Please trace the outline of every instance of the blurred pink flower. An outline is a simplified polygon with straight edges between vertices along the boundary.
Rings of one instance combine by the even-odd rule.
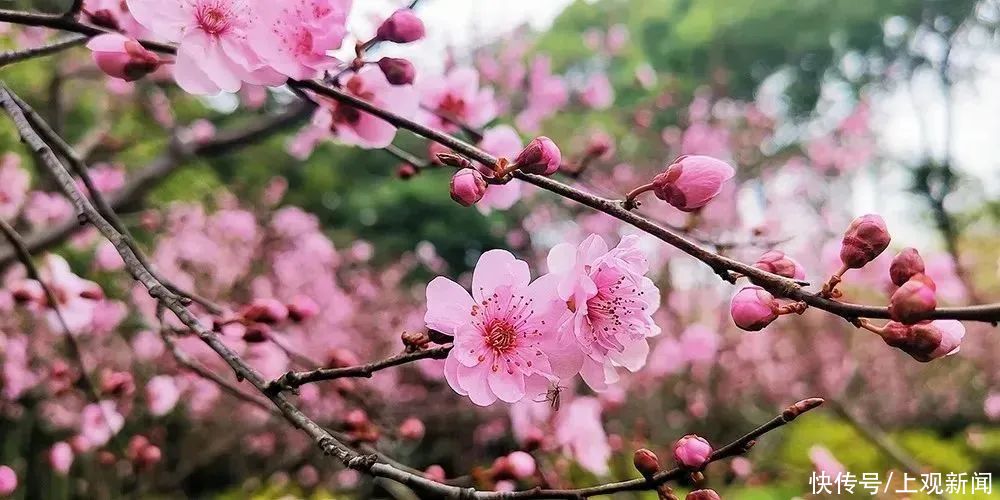
[[[589,78],[580,96],[581,101],[587,106],[594,109],[601,110],[607,109],[614,103],[614,90],[606,74],[604,73],[596,73]]]
[[[180,391],[172,376],[164,375],[158,375],[148,381],[145,390],[145,394],[148,402],[150,413],[155,416],[162,416],[170,412],[179,400],[180,396]]]
[[[18,213],[25,201],[30,182],[30,175],[21,166],[20,156],[14,153],[5,153],[0,159],[0,218],[11,219]]]
[[[312,127],[330,131],[341,142],[365,148],[380,148],[389,145],[395,136],[396,127],[381,119],[350,106],[341,104],[331,100],[320,98],[321,106],[314,115]],[[411,118],[417,113],[418,102],[412,86],[394,86],[389,83],[382,72],[377,67],[366,67],[350,77],[342,88],[354,96],[374,104],[384,109],[391,109],[394,113]]]
[[[50,449],[48,455],[48,460],[53,469],[60,474],[64,475],[68,474],[74,460],[74,453],[70,445],[66,441],[61,441],[54,444]]]
[[[817,445],[810,448],[808,453],[813,465],[817,472],[822,472],[835,479],[838,475],[846,472],[846,468],[838,461],[828,449],[822,446]]]
[[[32,191],[24,208],[24,216],[33,227],[47,227],[64,221],[68,219],[72,216],[74,209],[70,202],[60,195],[55,193],[50,193],[38,191]]]
[[[426,122],[434,128],[451,132],[458,131],[459,127],[436,113],[458,120],[464,124],[476,128],[483,127],[497,116],[497,107],[492,88],[481,88],[477,71],[470,67],[460,67],[449,71],[445,76],[423,77],[419,79],[417,85],[420,96],[420,103],[424,109],[423,115]]]
[[[515,130],[508,125],[499,125],[485,130],[479,147],[485,151],[497,157],[504,157],[512,160],[522,149],[523,143]],[[520,199],[522,190],[522,182],[515,179],[505,184],[491,185],[487,186],[486,192],[476,205],[480,212],[488,215],[493,209],[504,210],[509,208]]]
[[[685,329],[680,337],[680,349],[683,356],[688,362],[710,362],[714,360],[719,349],[721,341],[720,337],[716,331],[701,324],[692,324]]]
[[[17,475],[13,469],[6,465],[2,465],[0,468],[0,495],[11,495],[16,489],[18,484]]]
[[[601,403],[594,397],[580,397],[575,399],[564,409],[560,413],[555,432],[555,438],[559,445],[583,467],[596,475],[602,476],[609,472],[608,464],[611,454],[611,449],[601,419]]]
[[[118,411],[114,402],[109,400],[104,400],[97,403],[91,403],[84,407],[81,413],[80,433],[85,438],[95,447],[103,446],[124,427],[124,418]]]

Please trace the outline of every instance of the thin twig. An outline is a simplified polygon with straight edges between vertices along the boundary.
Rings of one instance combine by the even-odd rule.
[[[81,35],[69,35],[47,44],[37,47],[18,50],[10,50],[0,53],[0,67],[24,61],[49,55],[80,45],[86,41],[89,37]]]
[[[423,359],[444,359],[453,347],[450,343],[439,347],[400,353],[385,359],[361,365],[337,368],[325,368],[309,371],[294,372],[290,371],[268,384],[268,388],[273,391],[292,390],[308,383],[333,380],[350,377],[359,378],[370,378],[378,371]]]

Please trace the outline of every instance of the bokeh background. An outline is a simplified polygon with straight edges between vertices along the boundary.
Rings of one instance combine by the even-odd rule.
[[[470,64],[494,90],[504,112],[492,124],[513,124],[526,140],[541,132],[554,139],[577,162],[596,137],[610,137],[614,151],[591,160],[575,184],[600,195],[619,195],[650,178],[679,154],[700,153],[725,158],[737,167],[737,180],[694,224],[665,205],[647,203],[642,212],[726,254],[751,262],[767,249],[780,248],[803,263],[813,284],[836,271],[839,236],[853,216],[873,212],[884,215],[893,236],[891,251],[844,283],[853,302],[884,304],[891,290],[885,271],[895,249],[918,247],[946,305],[1000,301],[1000,158],[994,153],[1000,132],[1000,2],[987,0],[670,0],[520,1],[421,0],[418,7],[429,37],[413,45],[381,48],[379,53],[411,58],[423,79]],[[638,476],[630,464],[633,449],[649,446],[666,458],[670,442],[693,431],[721,445],[804,396],[825,396],[829,407],[763,439],[748,458],[710,466],[708,483],[729,499],[809,498],[808,477],[816,469],[887,473],[913,464],[932,472],[1000,472],[998,329],[970,323],[960,354],[922,365],[835,316],[812,311],[752,334],[735,329],[725,308],[735,289],[685,255],[645,240],[664,299],[656,320],[663,329],[645,368],[599,396],[582,386],[569,388],[560,416],[526,417],[532,410],[502,405],[480,410],[450,392],[434,361],[345,387],[326,387],[302,398],[332,426],[344,425],[336,415],[362,406],[344,393],[359,393],[373,404],[365,411],[386,430],[378,443],[416,469],[440,464],[449,476],[477,479],[498,455],[529,446],[510,423],[521,417],[559,427],[576,416],[601,422],[592,442],[555,434],[535,452],[538,463],[569,486]],[[289,343],[318,357],[341,348],[364,360],[395,352],[400,331],[422,327],[423,285],[436,274],[464,280],[483,250],[506,247],[543,270],[545,253],[555,244],[599,233],[612,243],[631,229],[536,191],[510,209],[485,213],[455,204],[448,196],[448,170],[429,168],[404,181],[395,174],[401,162],[387,153],[323,143],[311,151],[297,151],[294,128],[229,155],[197,159],[159,180],[150,192],[124,205],[121,212],[163,268],[229,305],[288,284],[275,262],[293,258],[316,265],[309,273],[329,306],[319,324],[289,332]],[[414,498],[409,491],[340,471],[298,437],[222,396],[200,406],[184,400],[165,415],[147,416],[141,396],[128,400],[124,435],[146,434],[163,447],[163,461],[149,469],[103,467],[92,452],[80,454],[67,475],[47,466],[50,447],[74,434],[52,414],[46,356],[29,356],[23,367],[38,385],[4,395],[0,458],[23,472],[17,498],[217,497]],[[83,49],[0,69],[4,81],[39,109],[75,144],[94,138],[90,161],[123,167],[127,178],[164,151],[172,126],[207,120],[216,131],[253,124],[289,105],[295,97],[280,89],[197,100],[162,79],[114,86],[95,71]],[[135,359],[135,343],[149,327],[148,303],[116,274],[95,268],[100,243],[83,238],[51,248],[127,310],[107,334],[86,339],[94,366],[133,371],[139,387],[171,363],[160,357]],[[362,40],[399,1],[358,1],[350,26]],[[16,153],[38,192],[54,191],[52,183],[35,171],[10,125],[0,126],[0,151]],[[554,80],[561,83],[567,99],[542,116],[524,116],[527,101]],[[0,327],[6,345],[35,331],[28,314],[8,304]],[[50,31],[0,26],[4,48],[31,46],[52,36]],[[391,428],[413,414],[425,421],[427,436],[414,444],[392,435]],[[53,225],[69,214],[53,213],[15,218],[26,234]],[[0,7],[59,12],[67,2],[6,1]],[[429,155],[424,141],[400,132],[395,143],[423,159]],[[295,222],[321,241],[319,250],[282,230]],[[224,278],[206,269],[214,259],[246,263]],[[171,366],[187,398],[207,390]],[[275,361],[261,354],[258,360],[279,374],[296,360]],[[279,177],[288,189],[276,203],[267,194]],[[279,238],[301,254],[291,257],[271,245]],[[80,401],[55,403],[60,411],[79,412]],[[250,213],[251,236],[240,226]]]

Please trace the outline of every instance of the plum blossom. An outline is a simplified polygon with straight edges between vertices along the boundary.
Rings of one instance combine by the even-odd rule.
[[[602,475],[609,473],[608,462],[611,455],[611,448],[601,421],[602,408],[599,400],[592,397],[580,397],[575,399],[563,410],[565,414],[559,418],[555,431],[555,439],[568,455],[573,456],[580,465],[595,474]]]
[[[191,0],[185,1],[127,0],[128,9],[138,22],[159,38],[179,44],[174,67],[174,77],[181,88],[192,94],[212,94],[238,91],[244,82],[257,85],[277,85],[284,82],[285,77],[270,67],[255,53],[250,44],[251,32],[256,17],[255,4],[248,0]],[[276,43],[273,37],[270,43]]]
[[[71,333],[75,335],[80,333],[92,324],[96,307],[99,299],[103,298],[103,292],[98,284],[81,278],[73,273],[65,259],[57,255],[47,253],[39,270],[41,281],[51,289],[57,301],[57,307]],[[54,309],[47,309],[46,318],[51,329],[55,331],[62,331],[62,325]],[[38,284],[32,280],[26,280],[26,284]],[[45,296],[41,295],[42,302],[47,302]]]
[[[368,113],[360,111],[351,106],[320,98],[321,106],[313,117],[313,127],[330,131],[341,142],[367,148],[379,148],[388,146],[396,135],[396,127],[387,122]],[[387,81],[385,76],[377,67],[366,67],[350,77],[342,88],[354,96],[372,103],[384,109],[390,109],[403,116],[415,116],[418,104],[412,86],[394,86]]]
[[[93,447],[99,447],[105,444],[124,427],[124,418],[118,411],[114,402],[109,400],[104,400],[97,403],[89,404],[83,408],[81,415],[81,422],[80,433]]]
[[[25,201],[30,181],[27,171],[22,168],[20,157],[14,153],[5,153],[0,160],[0,218],[11,219],[16,215]]]
[[[257,2],[255,12],[259,16],[251,25],[248,38],[250,47],[263,61],[282,74],[295,79],[309,79],[317,77],[321,71],[333,68],[340,61],[328,55],[328,51],[339,49],[347,32],[345,24],[353,0],[291,0],[276,2]]]
[[[605,73],[597,73],[590,77],[586,85],[580,94],[581,101],[587,106],[594,109],[601,110],[607,109],[614,103],[614,91],[610,81]]]
[[[471,294],[458,284],[444,277],[437,277],[427,285],[427,309],[425,320],[427,327],[454,336],[454,348],[450,351],[445,364],[445,376],[450,386],[461,395],[468,395],[475,404],[482,406],[490,405],[498,399],[512,403],[520,400],[527,394],[526,380],[531,376],[552,377],[552,368],[549,357],[542,349],[543,343],[555,335],[558,320],[565,308],[555,294],[555,279],[543,277],[531,282],[527,263],[502,250],[491,250],[481,255],[473,274]]]
[[[624,236],[616,248],[609,250],[601,236],[591,235],[577,247],[567,243],[555,246],[548,255],[548,265],[550,272],[557,276],[559,297],[567,303],[570,312],[561,329],[561,346],[571,345],[581,351],[576,364],[566,364],[568,370],[558,374],[562,377],[571,376],[577,369],[591,388],[601,391],[618,379],[615,367],[622,366],[633,372],[645,365],[649,349],[647,338],[659,335],[660,329],[653,321],[652,314],[659,306],[660,299],[659,290],[645,274],[650,266],[639,246],[639,236]]]
[[[174,407],[178,401],[180,396],[180,391],[172,376],[166,375],[158,375],[149,380],[146,385],[145,392],[148,401],[150,412],[155,416],[161,416],[170,412]]]
[[[68,474],[74,460],[74,453],[70,445],[66,441],[61,441],[56,443],[49,449],[48,460],[54,470],[63,475]]]
[[[551,60],[546,56],[538,56],[532,63],[529,79],[529,92],[527,106],[516,118],[516,124],[521,131],[532,132],[537,131],[541,122],[566,105],[569,97],[566,84],[562,77],[551,74]]]
[[[24,207],[24,216],[33,227],[43,227],[58,223],[68,219],[72,216],[73,210],[71,203],[61,196],[55,193],[50,193],[39,191],[34,191],[30,195]]]
[[[432,127],[451,132],[459,130],[458,125],[438,115],[443,115],[456,120],[470,127],[478,128],[485,125],[497,116],[497,105],[494,99],[494,92],[492,88],[480,88],[479,73],[471,67],[460,67],[452,70],[442,77],[421,78],[417,84],[420,95],[420,104],[425,110],[422,117]]]
[[[497,157],[513,158],[521,151],[523,144],[516,131],[508,125],[499,125],[486,130],[483,134],[483,138],[479,145],[481,149]],[[504,184],[488,185],[486,192],[476,205],[480,212],[487,214],[493,209],[502,210],[510,208],[521,196],[523,185],[520,180],[513,180]]]

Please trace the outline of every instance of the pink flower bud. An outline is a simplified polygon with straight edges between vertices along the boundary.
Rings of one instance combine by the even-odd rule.
[[[426,468],[424,474],[427,478],[435,481],[442,482],[446,480],[446,474],[443,468],[440,465],[434,464]]]
[[[315,316],[319,313],[319,305],[310,297],[303,295],[296,295],[287,305],[288,317],[295,322],[301,322]]]
[[[912,325],[906,325],[893,321],[887,323],[880,334],[886,343],[905,352],[918,361],[927,362],[957,352],[965,333],[965,329],[961,322],[954,320],[938,320],[934,321],[926,321]]]
[[[406,59],[401,58],[383,57],[377,63],[389,83],[393,85],[407,85],[412,84],[415,78],[415,69],[412,63]]]
[[[408,43],[416,41],[424,37],[425,33],[425,28],[423,23],[417,15],[410,9],[400,9],[395,12],[378,27],[377,36],[380,39],[397,43]]]
[[[259,298],[254,300],[242,310],[241,314],[247,321],[271,324],[282,322],[288,318],[289,312],[286,306],[279,301],[274,299],[267,299]]]
[[[636,469],[645,477],[649,477],[656,473],[660,469],[660,465],[657,455],[650,450],[644,448],[642,449],[636,450],[633,456],[633,463]]]
[[[128,372],[114,372],[109,370],[102,373],[101,384],[101,391],[105,394],[117,396],[127,396],[134,393],[135,387],[132,375]]]
[[[16,490],[18,483],[17,476],[13,469],[8,466],[4,465],[0,467],[0,495],[7,496],[12,494]]]
[[[740,290],[733,298],[731,302],[731,314],[735,323],[739,328],[749,331],[757,331],[764,328],[778,317],[778,303],[771,294],[762,288],[755,286],[748,286]]]
[[[87,43],[87,47],[92,51],[92,57],[94,61],[101,70],[110,76],[127,81],[134,81],[141,78],[154,71],[160,66],[161,62],[156,54],[146,49],[138,41],[119,34],[103,34],[93,38]]]
[[[892,282],[897,286],[902,286],[914,275],[920,273],[924,273],[925,269],[924,262],[916,249],[912,248],[905,248],[894,257],[889,269],[889,274]]]
[[[43,305],[47,302],[45,293],[43,288],[39,282],[35,280],[24,280],[17,283],[11,287],[12,298],[19,303],[31,303]]]
[[[271,334],[271,327],[264,323],[253,323],[246,327],[242,337],[243,340],[248,343],[262,343],[268,340]]]
[[[691,492],[686,495],[685,500],[721,500],[720,495],[715,491],[711,489],[700,489]]]
[[[611,136],[601,130],[590,134],[585,152],[585,156],[592,158],[606,158],[614,153],[615,144]]]
[[[913,324],[923,319],[937,307],[934,287],[927,282],[931,279],[923,274],[917,274],[913,276],[892,294],[888,308],[889,314],[892,319],[905,324]]]
[[[53,469],[60,474],[64,475],[68,474],[74,459],[74,453],[72,447],[63,440],[54,444],[50,449],[48,455],[48,462]]]
[[[551,175],[558,171],[561,163],[561,153],[559,149],[553,141],[547,137],[541,136],[534,139],[519,153],[514,162],[521,170],[527,173],[541,175]]]
[[[530,477],[535,473],[536,467],[535,459],[529,454],[523,451],[515,451],[507,456],[507,461],[514,478],[519,479],[524,479]]]
[[[679,466],[690,469],[698,470],[705,466],[708,462],[714,449],[705,438],[692,434],[684,436],[675,443],[673,449],[674,457]]]
[[[805,272],[803,267],[797,262],[779,250],[770,250],[761,256],[753,266],[759,269],[788,278],[801,280],[805,278]]]
[[[103,300],[105,297],[103,290],[98,284],[94,282],[87,281],[83,283],[84,287],[79,293],[79,296],[85,299],[98,301],[99,300]]]
[[[670,204],[680,210],[688,212],[693,211],[704,206],[721,192],[723,184],[735,175],[735,170],[725,162],[708,156],[694,155],[686,155],[678,158],[663,172],[655,176],[653,180],[653,191],[658,198]]]
[[[414,441],[422,439],[425,433],[425,427],[421,420],[411,417],[403,421],[399,428],[399,434],[401,438]]]
[[[887,248],[891,239],[883,219],[879,215],[869,214],[854,219],[844,234],[840,256],[841,260],[846,267],[857,269],[862,267],[873,260]]]
[[[397,169],[397,176],[401,179],[409,179],[413,177],[420,172],[412,165],[408,163],[402,163]]]
[[[450,184],[450,194],[452,199],[462,205],[467,207],[472,205],[479,201],[486,193],[487,184],[483,176],[478,170],[467,168],[458,171],[452,178]]]

